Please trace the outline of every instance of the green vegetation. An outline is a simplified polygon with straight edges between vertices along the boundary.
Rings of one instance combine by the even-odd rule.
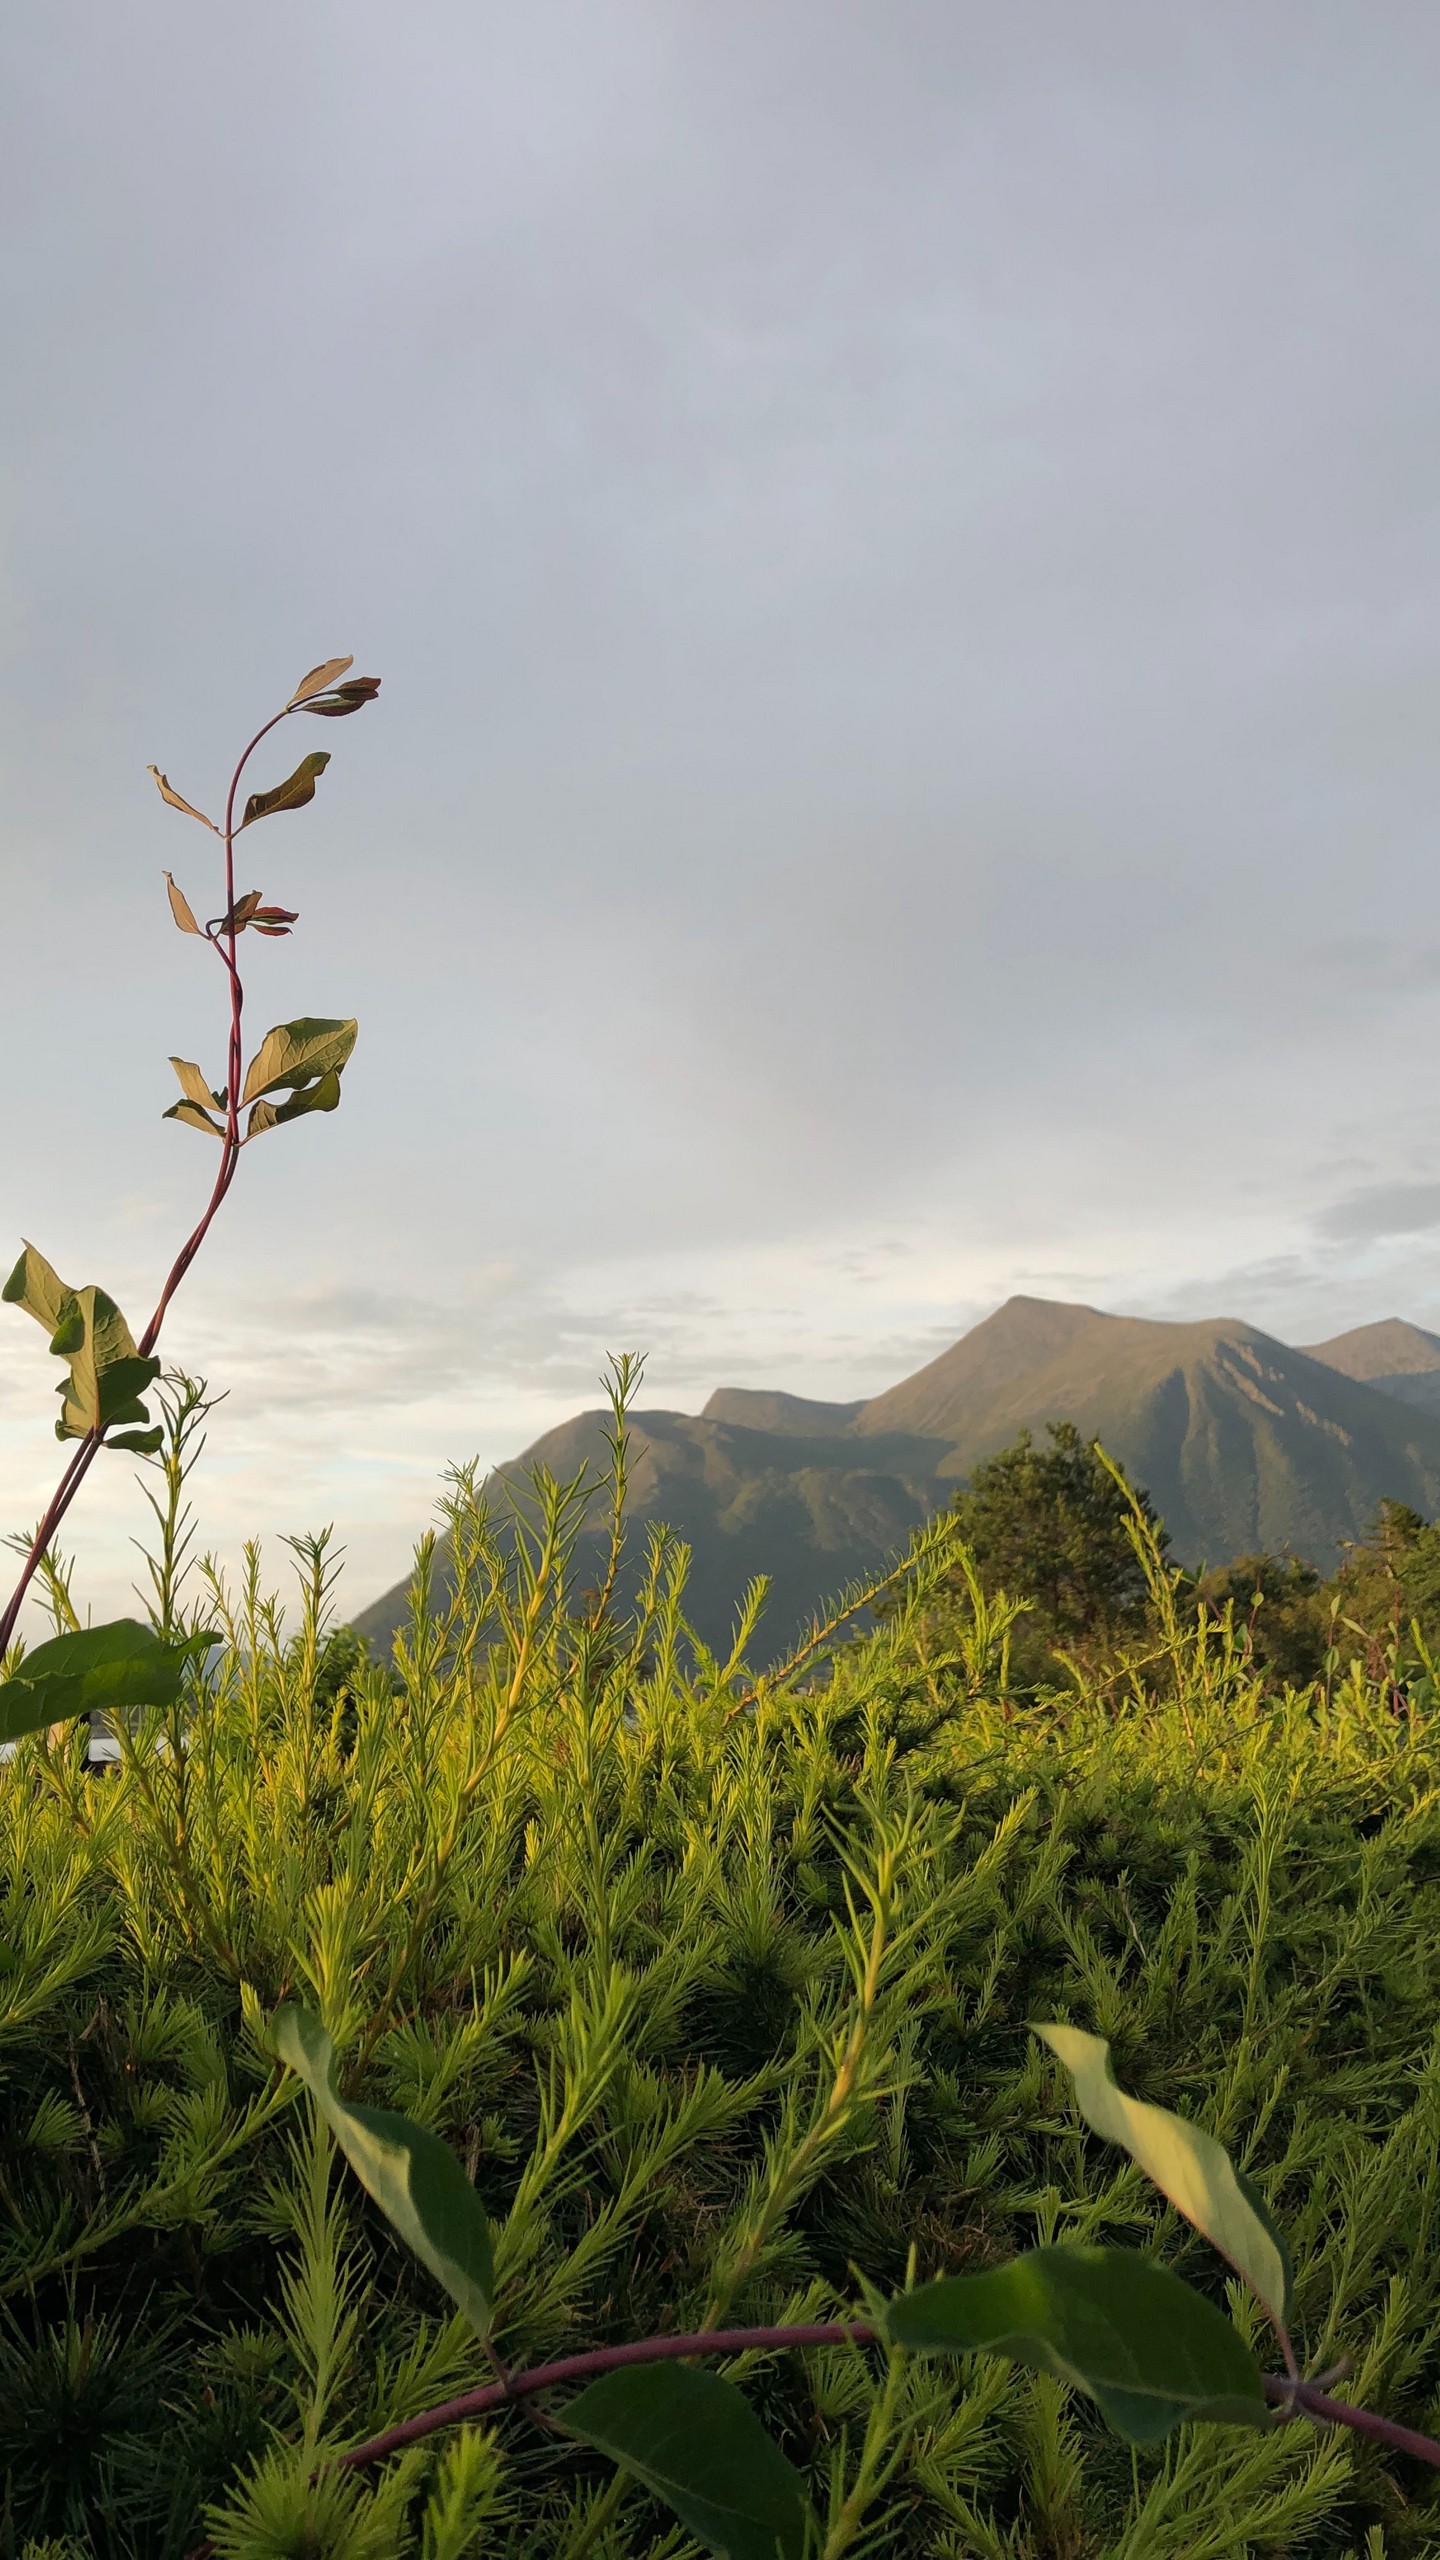
[[[249,755],[292,712],[347,718],[376,695],[343,658],[316,667],[240,758],[218,828],[156,776],[163,799],[222,841],[225,911],[202,927],[167,874],[172,918],[222,961],[229,1025],[225,1082],[178,1058],[175,1118],[220,1142],[215,1186],[138,1343],[102,1289],[70,1289],[28,1243],[4,1286],[65,1364],[58,1435],[76,1445],[0,1620],[0,2560],[457,2560],[477,2550],[521,2560],[831,2560],[884,2550],[1014,2560],[1435,2551],[1440,2442],[1415,2426],[1440,2394],[1440,2288],[1429,2267],[1440,2145],[1435,2058],[1439,1533],[1392,1501],[1326,1594],[1309,1569],[1261,1550],[1218,1578],[1173,1570],[1150,1502],[1075,1422],[981,1460],[961,1498],[763,1674],[758,1579],[719,1652],[692,1621],[687,1544],[658,1524],[627,1554],[643,1467],[628,1420],[639,1364],[616,1363],[601,1469],[488,1490],[462,1471],[384,1655],[334,1623],[331,1538],[293,1539],[300,1607],[289,1626],[251,1551],[238,1593],[195,1548],[189,1489],[210,1401],[154,1355],[164,1315],[255,1136],[338,1103],[354,1022],[282,1023],[244,1060],[238,935],[287,933],[296,916],[234,886],[234,841],[253,823],[310,802],[325,754],[234,810]],[[1050,1307],[947,1355],[888,1399],[833,1409],[775,1396],[711,1429],[788,1444],[792,1465],[730,1506],[753,1530],[788,1507],[830,1554],[886,1519],[885,1477],[844,1460],[838,1509],[822,1452],[846,1439],[902,1467],[903,1512],[997,1414],[1025,1366],[1116,1320]],[[157,1535],[143,1620],[83,1624],[54,1534],[102,1447],[138,1455]],[[1201,1346],[1199,1378],[1286,1421],[1293,1378],[1233,1338]],[[1390,1417],[1376,1346],[1349,1337],[1344,1392]],[[28,1648],[16,1629],[33,1585],[55,1631]],[[84,1755],[98,1721],[119,1755],[106,1781]]]
[[[1298,1699],[1271,1694],[1231,1623],[1188,1619],[1151,1550],[1156,1609],[1129,1676],[1016,1707],[1000,1675],[1015,1608],[974,1587],[936,1648],[935,1594],[960,1561],[949,1522],[923,1541],[903,1604],[874,1636],[751,1680],[753,1593],[735,1655],[718,1659],[684,1628],[684,1551],[652,1532],[633,1613],[573,1576],[583,1489],[542,1484],[517,1549],[460,1479],[445,1524],[460,1573],[437,1611],[433,1545],[422,1552],[409,1629],[383,1665],[326,1642],[333,1574],[326,1541],[298,1542],[299,1610],[287,1632],[254,1558],[238,1595],[201,1567],[184,1623],[225,1632],[203,1686],[135,1717],[114,1778],[86,1777],[77,1740],[32,1736],[2,1779],[0,2451],[8,2482],[0,2550],[53,2560],[212,2549],[226,2560],[352,2554],[681,2555],[654,2416],[589,2385],[569,2434],[563,2395],[439,2431],[356,2470],[330,2457],[493,2377],[473,2327],[350,2172],[393,2109],[441,2140],[488,2216],[491,2262],[446,2246],[496,2312],[491,2352],[508,2372],[644,2337],[728,2326],[842,2325],[913,2281],[912,2349],[855,2342],[651,2370],[736,2382],[821,2520],[819,2550],[943,2555],[1394,2554],[1432,2550],[1433,2475],[1406,2456],[1343,2432],[1192,2426],[1128,2447],[1058,2374],[1074,2372],[1071,2252],[1132,2253],[1198,2289],[1246,2373],[1276,2360],[1259,2307],[1112,2143],[1087,2133],[1031,2022],[1064,2018],[1110,2041],[1122,2089],[1206,2124],[1253,2176],[1293,2243],[1295,2344],[1306,2373],[1352,2358],[1351,2400],[1423,2428],[1440,2395],[1440,2095],[1433,2026],[1440,1983],[1440,1728],[1427,1689],[1352,1670]],[[278,2009],[317,2019],[334,2046],[295,2044],[322,2107],[275,2060]],[[1019,2336],[1048,2321],[1050,2369],[932,2350]],[[936,2279],[999,2276],[1009,2291],[927,2310]]]

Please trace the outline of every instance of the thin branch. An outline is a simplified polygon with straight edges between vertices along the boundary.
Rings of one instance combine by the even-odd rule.
[[[837,2322],[704,2330],[677,2336],[656,2336],[590,2351],[515,2373],[416,2415],[335,2457],[340,2467],[356,2469],[384,2459],[446,2426],[483,2416],[567,2384],[580,2383],[617,2369],[706,2355],[736,2355],[877,2342],[878,2333],[869,2322]],[[1317,2386],[1285,2376],[1264,2376],[1262,2386],[1267,2401],[1305,2414],[1317,2425],[1341,2425],[1440,2469],[1440,2441],[1330,2396]]]
[[[595,2350],[512,2374],[505,2383],[492,2383],[411,2418],[337,2457],[340,2467],[356,2468],[386,2457],[442,2427],[519,2402],[551,2389],[624,2367],[713,2354],[731,2355],[772,2350],[873,2343],[876,2332],[862,2322],[831,2322],[795,2326],[707,2330],[676,2336],[660,2336]]]

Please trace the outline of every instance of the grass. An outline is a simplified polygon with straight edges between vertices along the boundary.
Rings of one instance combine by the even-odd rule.
[[[1174,1632],[1146,1668],[1018,1712],[997,1692],[1005,1614],[962,1617],[939,1650],[924,1603],[953,1559],[942,1530],[923,1543],[906,1604],[878,1633],[759,1680],[686,1632],[683,1549],[655,1534],[633,1617],[568,1587],[580,1491],[543,1487],[527,1539],[502,1538],[463,1477],[449,1507],[456,1587],[433,1606],[428,1546],[393,1662],[367,1665],[328,1635],[334,1576],[325,1541],[298,1542],[298,1592],[283,1619],[253,1559],[236,1595],[210,1576],[201,1611],[227,1642],[188,1717],[141,1721],[113,1778],[87,1777],[77,1739],[27,1742],[0,1781],[0,2552],[41,2560],[187,2554],[206,2537],[221,2560],[482,2552],[515,2560],[677,2560],[694,2547],[595,2459],[527,2415],[429,2440],[376,2475],[327,2472],[323,2456],[486,2378],[476,2342],[346,2176],[260,2040],[265,2014],[289,1996],[323,2012],[357,2095],[407,2110],[453,2143],[497,2223],[504,2360],[528,2362],[663,2328],[834,2317],[874,2283],[980,2266],[1042,2238],[1141,2240],[1224,2301],[1223,2270],[1120,2157],[1085,2135],[1027,2020],[1063,2016],[1109,2036],[1126,2086],[1203,2118],[1255,2172],[1291,2236],[1306,2368],[1351,2356],[1350,2397],[1432,2429],[1440,2390],[1440,1980],[1440,1717],[1358,1671],[1332,1693],[1265,1694],[1224,1627]],[[879,2551],[957,2560],[1151,2560],[1440,2552],[1433,2478],[1348,2437],[1188,2430],[1137,2459],[1059,2386],[980,2359],[951,2369],[838,2349],[747,2362],[737,2377],[814,2487],[829,2560]]]

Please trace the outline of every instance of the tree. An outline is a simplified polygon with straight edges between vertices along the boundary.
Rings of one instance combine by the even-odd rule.
[[[1138,1629],[1144,1619],[1148,1586],[1130,1534],[1132,1495],[1162,1554],[1169,1542],[1145,1490],[1125,1487],[1110,1473],[1095,1439],[1085,1440],[1074,1422],[1060,1420],[1047,1426],[1048,1447],[1037,1446],[1029,1430],[1023,1430],[1014,1444],[980,1463],[953,1505],[987,1594],[1000,1590],[1033,1603],[1029,1625],[1046,1650],[1086,1650]]]

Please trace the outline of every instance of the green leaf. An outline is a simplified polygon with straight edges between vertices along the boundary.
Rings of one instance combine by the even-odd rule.
[[[722,2560],[799,2560],[806,2544],[807,2507],[802,2478],[780,2451],[733,2384],[705,2369],[670,2363],[622,2368],[603,2376],[563,2408],[564,2427],[610,2457],[672,2509],[687,2531]]]
[[[107,1437],[104,1446],[108,1451],[121,1451],[149,1455],[156,1454],[163,1445],[165,1436],[163,1426],[155,1425],[149,1429],[121,1432]]]
[[[27,1241],[0,1294],[5,1302],[19,1304],[53,1335],[60,1323],[63,1303],[69,1293],[45,1258]]]
[[[292,709],[308,701],[313,695],[323,692],[348,670],[354,664],[353,656],[341,656],[321,663],[307,673],[291,697],[287,707]]]
[[[0,1742],[84,1714],[172,1704],[178,1697],[187,1668],[218,1640],[212,1631],[202,1631],[178,1644],[164,1642],[142,1623],[128,1619],[58,1637],[26,1653],[17,1674],[0,1685]]]
[[[77,1291],[67,1288],[42,1255],[27,1242],[0,1295],[21,1306],[45,1327],[53,1353],[68,1360],[70,1376],[57,1391],[62,1397],[62,1416],[55,1429],[59,1438],[83,1438],[114,1423],[149,1425],[149,1416],[140,1398],[161,1371],[159,1359],[140,1355],[122,1313],[105,1292],[93,1286]]]
[[[254,794],[248,799],[239,832],[258,820],[271,814],[297,809],[309,803],[314,798],[316,781],[331,760],[328,752],[320,751],[306,756],[286,781],[267,792]]]
[[[357,1021],[306,1017],[276,1027],[267,1033],[250,1063],[241,1097],[243,1105],[282,1088],[296,1091],[334,1070],[338,1075],[353,1050],[358,1030]]]
[[[1183,2420],[1267,2426],[1271,2423],[1257,2363],[1226,2317],[1173,2273],[1133,2251],[1075,2246],[1041,2248],[982,2275],[934,2281],[894,2301],[885,2318],[893,2342],[920,2353],[992,2352],[1052,2375],[1094,2397],[1117,2432],[1138,2443],[1156,2442]]]
[[[225,1127],[203,1108],[187,1099],[172,1106],[163,1113],[162,1117],[178,1121],[185,1125],[207,1132],[223,1140],[225,1135]]]
[[[278,2057],[304,2080],[355,2174],[407,2244],[445,2288],[481,2335],[489,2329],[494,2287],[492,2246],[488,2218],[471,2182],[445,2142],[397,2112],[352,2105],[341,2096],[336,2085],[334,2045],[325,2027],[314,2014],[294,2005],[279,2008],[271,2023],[271,2045]]]
[[[337,1108],[341,1098],[339,1070],[331,1068],[313,1085],[302,1090],[290,1102],[278,1107],[263,1099],[252,1106],[247,1126],[247,1139],[258,1135],[313,1111],[330,1112]]]
[[[1072,2077],[1077,2105],[1094,2131],[1125,2148],[1173,2205],[1205,2235],[1250,2286],[1277,2325],[1283,2328],[1288,2318],[1293,2275],[1285,2241],[1254,2184],[1236,2170],[1223,2146],[1205,2131],[1170,2111],[1129,2097],[1115,2084],[1107,2040],[1066,2025],[1044,2024],[1033,2030],[1050,2046]]]

